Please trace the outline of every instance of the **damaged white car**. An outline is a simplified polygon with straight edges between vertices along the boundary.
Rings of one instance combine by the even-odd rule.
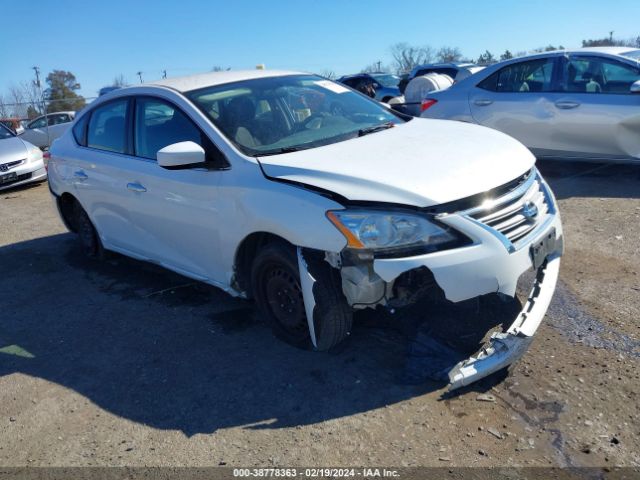
[[[399,309],[438,289],[453,303],[495,292],[513,297],[519,277],[527,270],[537,269],[536,281],[525,307],[506,331],[495,333],[479,353],[456,366],[449,374],[452,388],[465,385],[511,364],[525,352],[548,307],[556,283],[562,251],[562,228],[554,196],[536,169],[531,152],[510,137],[488,128],[454,122],[404,117],[343,86],[317,76],[293,72],[253,71],[211,73],[120,89],[97,99],[52,147],[48,181],[65,224],[78,235],[87,254],[98,255],[104,248],[164,266],[189,277],[220,287],[233,295],[254,298],[277,335],[292,344],[326,350],[342,341],[351,331],[353,310],[379,306]]]

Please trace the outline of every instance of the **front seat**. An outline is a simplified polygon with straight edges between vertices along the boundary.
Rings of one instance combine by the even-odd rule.
[[[585,91],[588,93],[602,93],[602,88],[599,82],[596,81],[592,72],[585,72],[582,76],[583,79],[588,81],[585,86]]]
[[[226,107],[225,112],[227,127],[227,133],[239,144],[251,148],[262,144],[251,132],[252,126],[252,122],[255,117],[256,107],[254,103],[250,98],[245,96],[232,99]]]

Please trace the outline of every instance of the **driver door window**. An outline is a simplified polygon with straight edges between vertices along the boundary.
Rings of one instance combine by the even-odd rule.
[[[185,113],[174,105],[157,98],[145,97],[138,97],[136,101],[135,113],[134,146],[136,156],[148,159],[156,160],[158,151],[169,145],[180,142],[191,141],[203,147],[206,153],[207,161],[213,161],[221,164],[226,163],[222,155],[213,145],[206,136]]]
[[[198,128],[177,108],[165,102],[156,99],[146,98],[137,98],[136,103],[135,128],[134,142],[136,156],[156,160],[158,151],[167,146],[178,142],[192,141],[202,146],[202,136]]]
[[[635,81],[640,80],[640,69],[616,61],[593,56],[573,57],[564,63],[564,87],[567,92],[585,93],[626,94],[630,93],[630,87]]]

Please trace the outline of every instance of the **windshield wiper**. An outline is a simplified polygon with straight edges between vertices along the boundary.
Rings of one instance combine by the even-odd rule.
[[[387,122],[385,123],[368,127],[358,130],[358,136],[360,137],[368,134],[387,129],[391,128],[395,125],[394,124],[393,122]]]
[[[263,151],[262,152],[258,151],[256,152],[255,156],[265,156],[281,154],[294,152],[306,149],[311,147],[297,147],[292,146],[288,147],[283,147],[275,149]]]

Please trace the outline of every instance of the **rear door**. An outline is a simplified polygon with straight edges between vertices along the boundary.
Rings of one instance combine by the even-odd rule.
[[[475,121],[482,125],[499,130],[517,139],[530,148],[535,149],[553,148],[554,140],[551,126],[556,112],[555,104],[557,93],[557,58],[552,55],[509,64],[483,80],[470,90],[469,97],[470,110]]]
[[[557,109],[554,130],[558,149],[564,151],[566,156],[587,159],[625,159],[629,157],[640,158],[640,94],[630,93],[631,84],[640,79],[640,67],[609,57],[593,55],[573,55],[561,59],[561,82],[563,93],[555,104]]]
[[[134,225],[131,210],[132,206],[127,184],[131,176],[129,172],[137,160],[131,155],[131,144],[129,130],[131,100],[127,98],[119,98],[100,105],[88,113],[86,131],[86,135],[80,141],[83,147],[83,153],[73,160],[72,177],[78,199],[91,218],[106,247],[139,258],[147,258],[144,247],[146,242],[145,233]]]

